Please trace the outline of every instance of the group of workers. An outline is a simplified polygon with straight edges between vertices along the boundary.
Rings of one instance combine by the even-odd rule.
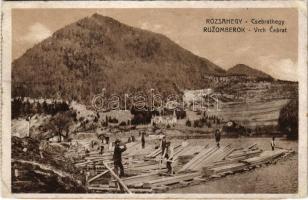
[[[162,164],[164,160],[166,162],[167,174],[174,174],[173,168],[172,167],[174,150],[172,144],[171,146],[171,142],[166,140],[166,136],[164,135],[161,140],[160,142],[160,146],[159,147],[161,150],[160,164]],[[118,139],[116,139],[115,142],[114,152],[113,156],[114,166],[115,173],[119,175],[119,177],[123,177],[124,175],[124,170],[122,162],[122,153],[127,150],[126,144],[122,145],[121,146],[121,141]],[[219,130],[216,130],[215,135],[215,139],[217,147],[220,147],[220,143],[221,135]],[[144,149],[145,147],[145,132],[141,132],[140,134],[141,138],[141,148]],[[187,146],[188,144],[187,140],[186,139],[182,142],[182,146]]]
[[[159,148],[161,149],[161,153],[160,164],[162,164],[164,160],[166,162],[167,174],[174,174],[174,172],[172,166],[174,154],[174,150],[171,144],[171,142],[166,140],[166,136],[164,135],[161,140]],[[113,157],[114,165],[114,169],[116,173],[120,177],[124,176],[124,170],[122,162],[122,153],[127,150],[127,148],[125,144],[120,146],[121,142],[119,139],[116,139],[115,144]],[[218,148],[220,148],[221,132],[218,128],[214,134],[215,141]],[[145,132],[141,132],[141,145],[142,149],[145,148]],[[273,136],[271,144],[272,150],[274,150],[275,146],[275,141],[274,143],[275,138]],[[184,139],[182,143],[183,148],[184,147],[188,145],[188,143],[186,139]]]

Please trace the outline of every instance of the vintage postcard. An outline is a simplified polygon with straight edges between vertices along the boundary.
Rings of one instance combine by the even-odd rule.
[[[242,1],[238,2],[190,1],[169,2],[165,1],[87,2],[4,2],[2,9],[2,50],[1,54],[2,120],[1,144],[2,168],[2,196],[12,198],[84,198],[129,199],[148,198],[152,199],[245,198],[299,198],[307,195],[307,12],[305,1]]]

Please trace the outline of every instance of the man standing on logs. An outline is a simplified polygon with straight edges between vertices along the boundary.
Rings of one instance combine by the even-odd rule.
[[[145,133],[144,130],[141,134],[141,141],[142,149],[146,148],[145,147]]]
[[[161,150],[161,155],[164,155],[165,154],[166,144],[167,146],[166,136],[163,136],[160,147],[162,151]]]
[[[166,163],[167,173],[170,175],[174,174],[173,173],[172,163],[173,161],[173,147],[171,146],[171,142],[168,141],[166,144],[166,148],[164,154],[164,156],[162,156],[166,159]]]
[[[161,150],[160,167],[163,162],[163,160],[164,158],[167,145],[166,136],[164,135],[161,140],[160,145],[160,147],[159,147]]]
[[[125,144],[124,147],[121,148],[120,144],[120,140],[118,139],[116,139],[115,144],[113,159],[114,161],[114,169],[116,174],[118,175],[118,172],[120,168],[120,172],[119,177],[125,176],[124,175],[124,168],[122,162],[122,153],[127,149]]]
[[[271,146],[273,152],[275,149],[275,145],[276,147],[275,142],[275,137],[274,136],[272,137]]]
[[[215,139],[218,149],[220,146],[220,144],[221,134],[219,129],[218,128],[215,132]]]

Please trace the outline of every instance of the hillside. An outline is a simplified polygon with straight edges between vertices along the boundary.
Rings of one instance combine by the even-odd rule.
[[[12,63],[12,96],[29,96],[35,98],[39,97],[72,99],[83,102],[90,100],[94,94],[100,93],[102,88],[106,88],[106,94],[122,94],[126,93],[147,92],[152,88],[164,95],[178,94],[180,89],[196,89],[205,88],[207,83],[202,80],[203,74],[220,74],[226,72],[208,60],[195,55],[181,47],[163,35],[125,25],[109,17],[94,14],[90,17],[84,18],[57,31],[50,37],[30,49],[23,55]]]
[[[261,71],[250,67],[244,64],[238,64],[227,70],[227,74],[236,75],[244,75],[252,77],[261,78],[267,78],[271,79],[273,78],[269,75]]]

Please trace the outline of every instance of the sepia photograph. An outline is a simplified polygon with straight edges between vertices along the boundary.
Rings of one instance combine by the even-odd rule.
[[[301,79],[307,76],[300,66],[300,24],[299,9],[295,7],[272,8],[268,7],[207,8],[197,7],[83,7],[19,7],[9,8],[10,41],[10,62],[2,67],[11,69],[2,79],[9,89],[4,93],[9,101],[3,114],[7,116],[9,129],[1,134],[9,138],[7,161],[9,181],[7,186],[12,194],[152,194],[290,194],[299,195],[300,153],[307,157],[307,146],[301,153],[300,142],[307,139],[304,132],[306,125],[301,128],[298,121],[307,114],[300,107],[302,99],[306,102],[306,92],[302,93]],[[307,176],[306,171],[302,169],[302,176]]]

